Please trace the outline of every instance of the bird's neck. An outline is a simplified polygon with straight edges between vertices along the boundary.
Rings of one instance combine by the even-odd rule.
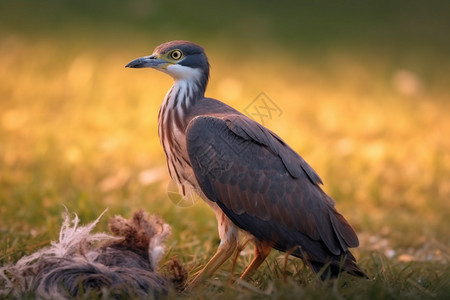
[[[168,92],[164,100],[163,105],[167,104],[170,108],[175,109],[180,106],[183,107],[189,107],[196,104],[199,100],[203,99],[204,91],[196,81],[190,81],[182,79],[177,79],[174,83],[170,90]]]
[[[177,111],[181,115],[186,115],[193,106],[204,97],[204,90],[202,90],[196,82],[192,82],[185,80],[176,80],[166,95],[160,109],[165,108],[164,111],[168,112],[171,111]]]
[[[171,130],[176,129],[184,132],[185,128],[187,124],[191,109],[200,101],[204,98],[204,89],[195,81],[190,81],[182,79],[177,79],[166,95],[164,100],[161,105],[158,118],[159,120],[159,125],[160,137],[163,130]]]

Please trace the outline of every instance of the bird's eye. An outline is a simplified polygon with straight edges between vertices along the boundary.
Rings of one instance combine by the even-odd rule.
[[[181,50],[175,50],[170,53],[170,57],[175,60],[178,60],[182,58],[183,54]]]

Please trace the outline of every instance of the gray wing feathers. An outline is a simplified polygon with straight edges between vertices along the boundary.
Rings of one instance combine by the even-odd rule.
[[[229,129],[233,131],[237,135],[245,139],[251,139],[261,144],[266,146],[275,154],[281,158],[285,167],[293,177],[298,178],[306,173],[312,183],[316,184],[318,183],[322,184],[322,181],[319,176],[305,160],[294,151],[277,135],[259,124],[244,116],[238,115],[234,115],[224,118]]]
[[[324,243],[329,252],[336,256],[345,253],[349,247],[358,246],[358,240],[353,230],[347,222],[334,208],[334,201],[323,192],[317,184],[320,180],[317,175],[305,161],[273,133],[246,117],[234,115],[220,118],[203,116],[194,118],[189,124],[186,132],[187,148],[193,169],[201,189],[209,199],[216,202],[229,218],[240,227],[254,234],[263,236],[262,230],[290,242],[294,236],[303,239],[299,234],[309,237],[309,245],[301,245],[313,249],[318,246],[313,243]],[[284,246],[279,244],[280,249]]]

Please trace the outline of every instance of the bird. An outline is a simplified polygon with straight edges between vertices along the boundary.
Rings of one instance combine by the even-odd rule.
[[[191,282],[189,287],[194,287],[210,276],[238,250],[240,237],[244,236],[253,243],[255,256],[243,273],[240,279],[248,279],[264,261],[273,248],[302,259],[321,279],[335,278],[343,271],[359,277],[368,277],[358,265],[349,248],[359,247],[359,240],[354,230],[345,218],[336,210],[334,200],[323,191],[321,179],[311,166],[278,135],[249,117],[221,101],[204,96],[210,76],[210,64],[202,46],[189,41],[175,40],[158,45],[151,55],[136,58],[127,64],[126,68],[153,68],[169,75],[175,80],[161,104],[158,116],[158,134],[165,153],[170,176],[177,184],[180,194],[185,197],[195,192],[211,207],[217,218],[220,243],[215,254]]]

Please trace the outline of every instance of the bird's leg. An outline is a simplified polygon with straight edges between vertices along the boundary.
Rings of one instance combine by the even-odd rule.
[[[221,239],[221,242],[215,254],[202,270],[193,280],[189,285],[187,289],[192,289],[196,287],[199,283],[213,274],[233,253],[236,249],[238,244],[238,233],[236,228],[228,218],[221,212],[217,212],[216,215],[219,224],[219,235]]]
[[[234,272],[237,261],[240,254],[245,247],[249,241],[249,239],[248,238],[243,241],[243,242],[238,244],[234,259],[233,260],[229,281],[230,283],[234,282]]]
[[[228,258],[232,255],[236,248],[236,241],[229,243],[222,243],[215,254],[212,258],[202,270],[193,280],[189,285],[188,288],[189,289],[195,288],[199,283],[213,274]]]
[[[272,248],[271,245],[265,242],[261,241],[255,241],[255,256],[253,260],[241,276],[240,279],[245,279],[251,277],[253,274],[266,258],[269,254]]]

